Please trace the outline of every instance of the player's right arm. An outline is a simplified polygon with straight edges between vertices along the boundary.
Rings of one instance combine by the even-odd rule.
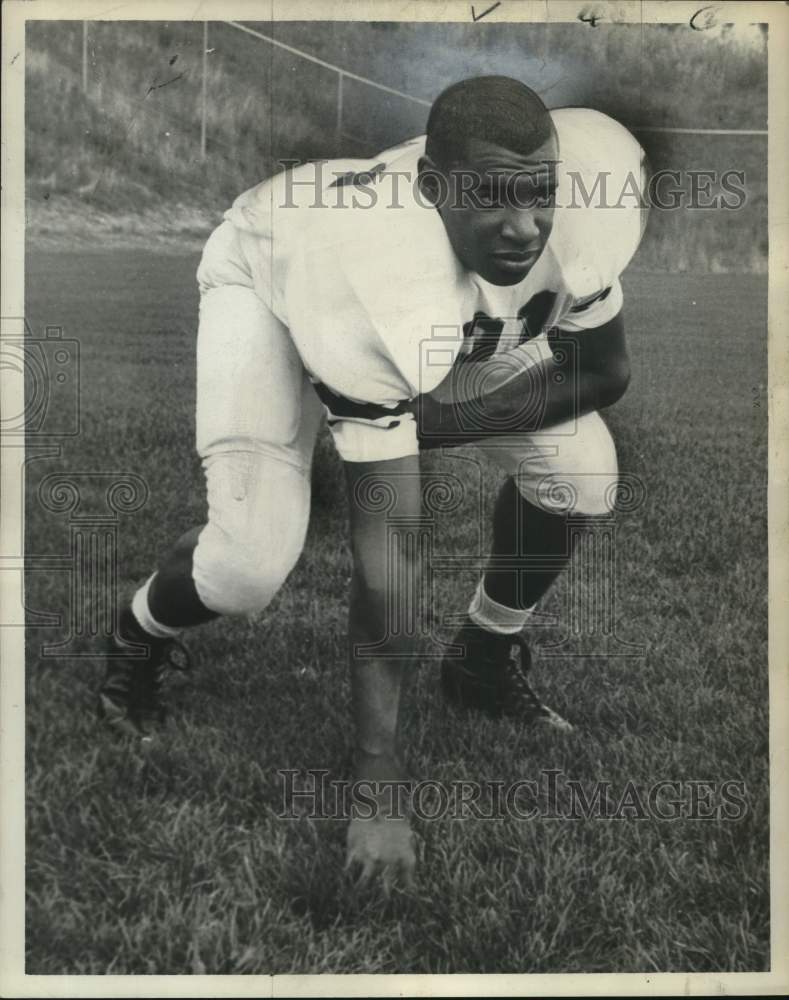
[[[401,691],[406,672],[413,664],[419,613],[419,581],[418,526],[421,513],[421,480],[418,455],[391,460],[345,463],[353,568],[349,637],[355,737],[353,780],[362,783],[364,796],[375,801],[375,810],[365,807],[350,822],[347,845],[347,862],[360,869],[362,883],[381,873],[385,886],[399,874],[410,884],[415,863],[413,837],[407,815],[407,797],[393,785],[407,778],[399,741]]]
[[[417,432],[422,449],[466,444],[489,437],[517,433],[534,433],[614,404],[622,397],[630,382],[630,364],[622,315],[620,311],[616,316],[599,326],[579,333],[560,330],[562,349],[535,364],[529,355],[516,350],[475,366],[471,381],[462,365],[457,365],[444,384],[444,402],[428,394],[419,395],[410,405],[417,421]],[[466,391],[469,384],[482,387],[480,392],[469,396]]]

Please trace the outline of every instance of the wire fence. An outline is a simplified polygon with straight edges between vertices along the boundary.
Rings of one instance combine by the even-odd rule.
[[[431,102],[351,71],[344,67],[325,60],[237,21],[226,21],[221,24],[236,30],[309,63],[322,67],[336,75],[335,144],[338,150],[342,148],[342,141],[346,137],[344,111],[346,95],[346,81],[354,81],[380,92],[400,98],[416,106],[430,108]],[[653,134],[707,136],[768,136],[768,129],[687,128],[644,125],[630,126],[635,133]],[[200,123],[200,158],[205,161],[208,151],[208,56],[210,52],[209,22],[203,22],[202,31]],[[89,76],[89,21],[82,21],[82,90],[87,93]]]
[[[654,34],[647,65],[634,33],[619,32],[617,44],[627,51],[608,51],[598,35],[591,56],[570,34],[517,38],[502,59],[503,36],[489,37],[469,56],[456,46],[469,36],[456,27],[429,32],[365,25],[351,33],[346,25],[271,26],[230,21],[192,22],[35,22],[29,25],[27,43],[27,136],[28,188],[33,200],[60,193],[78,197],[103,211],[134,213],[147,206],[167,204],[210,214],[286,164],[338,157],[363,159],[425,130],[431,97],[454,80],[484,71],[495,51],[499,71],[529,79],[538,91],[550,91],[558,103],[595,107],[615,117],[637,134],[654,170],[674,173],[686,189],[708,170],[719,177],[736,169],[748,193],[738,212],[653,212],[642,258],[658,269],[761,270],[767,260],[767,129],[750,127],[766,122],[765,56],[699,49],[707,61],[687,69],[688,46],[701,44],[669,32]],[[554,77],[575,86],[574,94],[554,85]],[[699,90],[687,83],[694,71]],[[596,78],[589,67],[604,66]]]

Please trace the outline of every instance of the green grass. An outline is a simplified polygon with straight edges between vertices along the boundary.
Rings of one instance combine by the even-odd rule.
[[[271,607],[256,621],[220,621],[191,634],[198,665],[192,682],[174,689],[176,713],[168,738],[147,754],[114,743],[95,724],[91,708],[102,668],[97,660],[42,660],[39,649],[65,634],[58,628],[29,630],[27,678],[27,973],[541,972],[762,970],[769,966],[766,536],[765,281],[757,277],[634,275],[626,277],[626,309],[635,370],[629,394],[609,415],[624,471],[640,476],[648,489],[645,505],[618,520],[618,633],[647,647],[643,659],[537,657],[536,682],[548,700],[578,723],[575,734],[561,736],[447,713],[439,697],[435,660],[414,668],[405,729],[412,773],[419,778],[515,781],[553,767],[586,784],[602,778],[621,791],[630,779],[643,791],[660,779],[746,782],[748,811],[742,820],[435,821],[418,823],[422,857],[416,892],[385,901],[374,892],[356,897],[342,872],[344,824],[278,819],[282,796],[277,768],[327,768],[342,777],[349,746],[349,689],[343,650],[350,565],[339,463],[324,438],[316,458],[313,517],[303,559]],[[68,552],[68,518],[42,509],[34,492],[44,475],[59,470],[134,472],[147,480],[151,497],[138,513],[122,516],[118,529],[121,585],[127,592],[150,572],[160,548],[204,515],[201,473],[193,451],[195,259],[146,253],[32,253],[27,265],[28,318],[36,332],[55,323],[81,342],[82,430],[57,459],[30,461],[27,542],[31,554]],[[438,521],[438,553],[459,554],[488,526],[479,505],[472,500]],[[68,576],[34,571],[27,579],[27,607],[69,613]],[[480,473],[487,510],[500,477],[454,457],[429,459],[428,468],[456,473],[471,487]],[[464,609],[473,581],[440,575],[437,610],[444,615]],[[567,580],[552,593],[546,608],[564,614]]]

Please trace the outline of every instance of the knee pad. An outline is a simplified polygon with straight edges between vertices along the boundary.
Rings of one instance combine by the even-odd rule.
[[[244,543],[234,540],[214,524],[210,523],[202,531],[194,554],[193,575],[198,595],[207,608],[220,614],[235,615],[249,615],[264,610],[279,590],[298,559],[301,549],[301,544],[268,546],[261,539],[257,545],[253,539]]]

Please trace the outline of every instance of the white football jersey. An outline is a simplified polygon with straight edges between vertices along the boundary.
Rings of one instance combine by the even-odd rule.
[[[368,160],[336,160],[305,164],[282,173],[242,194],[224,216],[238,231],[258,293],[288,329],[325,406],[340,455],[350,462],[394,458],[417,452],[414,422],[402,405],[417,394],[436,390],[453,364],[544,342],[550,329],[577,331],[600,326],[614,317],[623,306],[619,276],[634,255],[643,232],[644,212],[640,195],[644,181],[643,151],[630,133],[613,119],[593,110],[568,108],[551,112],[560,142],[554,229],[540,257],[520,284],[497,287],[464,267],[455,256],[438,212],[421,196],[417,184],[417,164],[426,143],[423,135]]]

